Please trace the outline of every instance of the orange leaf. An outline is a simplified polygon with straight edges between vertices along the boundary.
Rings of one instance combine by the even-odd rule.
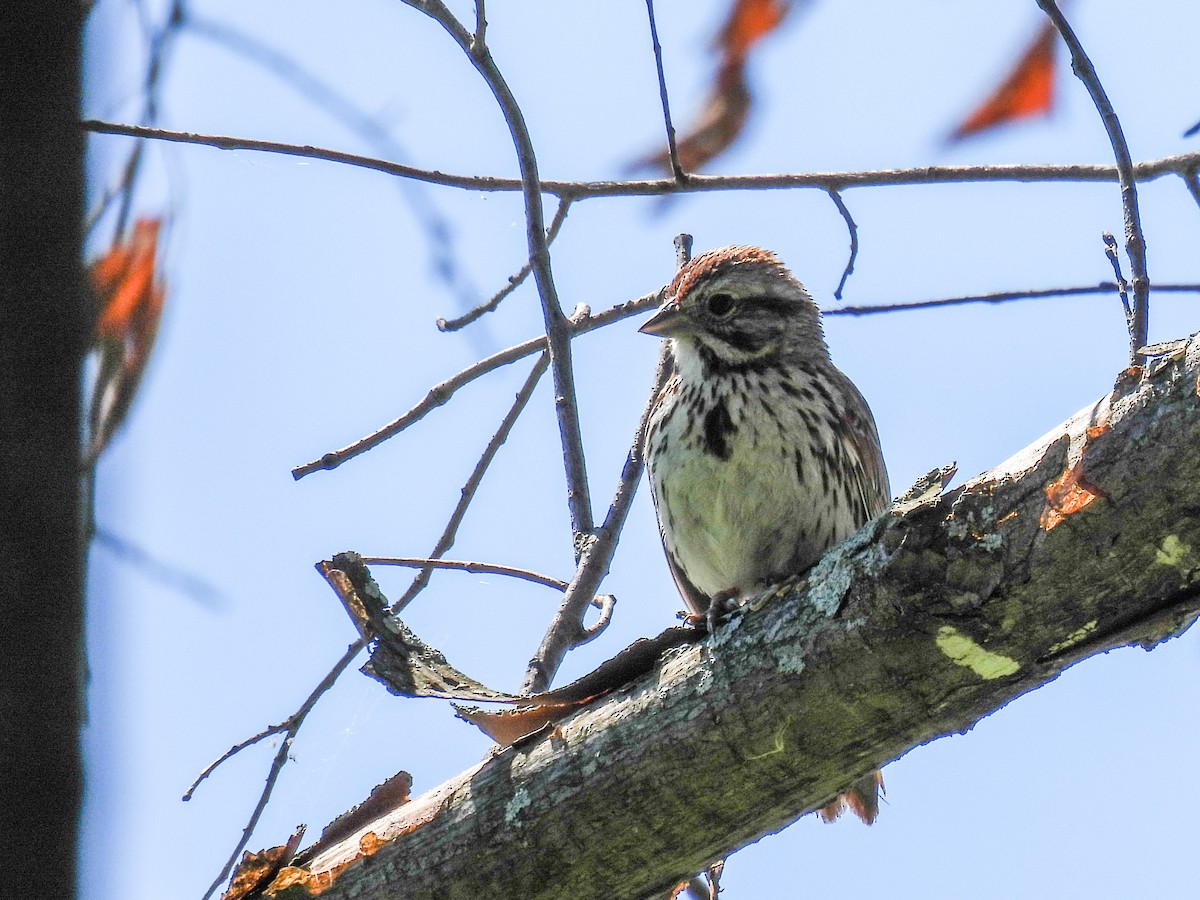
[[[160,219],[141,219],[135,224],[133,236],[128,243],[118,243],[91,266],[90,273],[93,288],[101,304],[100,315],[96,325],[96,337],[101,338],[119,338],[146,331],[146,316],[161,310],[161,285],[156,285],[154,277],[157,239],[161,224]],[[157,321],[156,313],[152,318]]]
[[[89,418],[91,429],[89,457],[95,459],[124,419],[145,369],[157,333],[164,301],[164,288],[156,273],[156,255],[161,219],[141,219],[136,223],[130,241],[118,243],[90,266],[89,276],[99,309],[93,342],[100,355],[99,371],[93,388]]]
[[[736,0],[725,23],[714,42],[725,58],[744,58],[754,44],[777,27],[788,11],[790,4],[781,0]]]
[[[1025,118],[1048,114],[1052,109],[1054,101],[1055,57],[1058,34],[1052,23],[1047,22],[1002,84],[951,133],[949,141],[954,142],[971,135]]]

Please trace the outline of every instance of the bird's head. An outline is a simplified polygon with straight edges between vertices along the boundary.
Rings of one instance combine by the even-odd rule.
[[[771,362],[780,356],[829,360],[817,307],[810,294],[773,253],[756,247],[732,246],[706,252],[681,269],[667,289],[665,304],[639,330],[644,333],[671,338],[677,363],[685,367],[693,358],[703,364],[705,369],[739,369]]]

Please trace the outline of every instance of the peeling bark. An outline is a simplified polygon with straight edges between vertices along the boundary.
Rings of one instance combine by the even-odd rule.
[[[340,841],[303,854],[293,865],[311,876],[345,865],[322,896],[369,898],[640,898],[665,889],[715,860],[823,805],[850,781],[939,736],[956,733],[1094,653],[1132,644],[1149,647],[1186,629],[1200,612],[1200,337],[1194,335],[1183,352],[1123,375],[1112,393],[1009,461],[960,488],[887,514],[826,555],[798,588],[755,598],[707,640],[670,650],[648,676],[580,710],[551,732],[494,753],[477,766]],[[295,877],[279,897],[308,894]]]

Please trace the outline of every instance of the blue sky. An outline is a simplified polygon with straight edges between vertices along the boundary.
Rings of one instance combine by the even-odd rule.
[[[172,215],[165,252],[168,306],[156,353],[129,423],[99,465],[98,525],[207,586],[188,592],[100,546],[91,551],[88,789],[83,856],[84,898],[200,897],[232,848],[256,799],[275,747],[257,746],[221,768],[186,805],[178,799],[198,772],[232,744],[290,715],[356,635],[313,563],[345,548],[372,555],[423,555],[431,549],[470,469],[529,369],[523,361],[474,384],[410,431],[339,469],[293,482],[289,469],[389,422],[438,382],[481,356],[541,333],[541,313],[530,283],[467,333],[440,335],[433,321],[464,309],[431,268],[430,242],[409,194],[381,173],[260,153],[150,146],[135,209]],[[1125,896],[1193,897],[1195,779],[1200,638],[1193,632],[1150,653],[1127,649],[1088,661],[960,735],[919,748],[886,769],[888,800],[875,827],[805,820],[735,856],[723,880],[729,898],[839,892],[900,897]],[[726,173],[856,170],[940,164],[1110,162],[1111,149],[1086,93],[1062,61],[1061,100],[1053,117],[947,149],[940,140],[1004,73],[1041,21],[1035,4],[823,2],[792,17],[750,65],[756,108],[745,138],[711,170]],[[1123,317],[1117,299],[1089,297],[827,321],[832,354],[873,405],[896,492],[932,467],[957,460],[961,480],[995,465],[1108,391],[1127,354]],[[1112,278],[1099,234],[1123,228],[1117,186],[996,184],[847,190],[862,245],[845,303],[889,303],[1010,289],[1085,285]],[[489,92],[436,24],[400,4],[196,0],[191,9],[277,45],[380,119],[412,164],[464,174],[516,175],[512,146]],[[661,140],[661,116],[643,2],[594,6],[540,2],[489,5],[489,44],[525,113],[546,179],[612,179]],[[776,250],[827,307],[846,261],[848,234],[832,202],[821,191],[727,192],[673,200],[603,199],[575,205],[552,252],[561,302],[602,308],[643,294],[670,279],[675,233],[695,234],[697,249],[748,242]],[[300,821],[314,833],[400,768],[424,791],[479,760],[490,744],[438,701],[399,700],[351,669],[308,720],[250,848],[280,844]],[[1199,7],[1162,1],[1084,0],[1069,10],[1123,123],[1135,160],[1200,149],[1181,133],[1200,117]],[[551,390],[545,381],[498,458],[448,557],[509,563],[569,578],[571,551]],[[183,31],[163,77],[161,126],[377,152],[289,85],[224,46]],[[497,689],[515,689],[557,600],[553,591],[499,578],[442,573],[404,619],[461,668]],[[593,497],[607,505],[653,372],[657,344],[628,321],[577,341],[578,384]],[[620,598],[609,632],[567,658],[560,683],[671,623],[680,604],[662,558],[648,491],[642,487],[604,589]],[[481,299],[501,287],[527,256],[519,196],[421,187],[421,201],[449,223],[458,266]],[[129,9],[103,0],[90,22],[89,115],[123,121],[138,115],[143,44]],[[659,29],[677,125],[698,109],[715,61],[706,49],[725,4],[659,4]],[[1139,188],[1153,282],[1195,282],[1200,210],[1176,177]],[[1152,341],[1200,330],[1195,296],[1153,296]],[[111,178],[129,142],[92,137],[96,189]],[[403,571],[377,572],[391,597],[408,583]]]

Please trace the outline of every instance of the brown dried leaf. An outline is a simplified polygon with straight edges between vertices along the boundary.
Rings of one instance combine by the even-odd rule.
[[[713,85],[697,119],[676,143],[681,167],[688,172],[697,171],[729,147],[742,132],[751,102],[751,97],[745,81],[745,57],[731,56],[722,61]],[[669,153],[664,150],[636,163],[635,168],[651,167],[670,172]]]
[[[373,789],[367,799],[347,812],[339,816],[324,829],[319,841],[328,844],[346,837],[387,813],[408,802],[413,778],[407,771],[401,771]]]
[[[590,698],[550,704],[521,706],[507,709],[489,710],[473,707],[453,705],[458,717],[475,725],[502,747],[508,747],[522,739],[538,733],[548,725],[560,720],[587,703]]]
[[[221,900],[243,900],[250,897],[261,896],[263,888],[270,884],[295,856],[297,849],[305,831],[305,826],[300,826],[291,836],[286,844],[268,849],[256,854],[246,851],[241,861],[235,869],[229,887]]]

